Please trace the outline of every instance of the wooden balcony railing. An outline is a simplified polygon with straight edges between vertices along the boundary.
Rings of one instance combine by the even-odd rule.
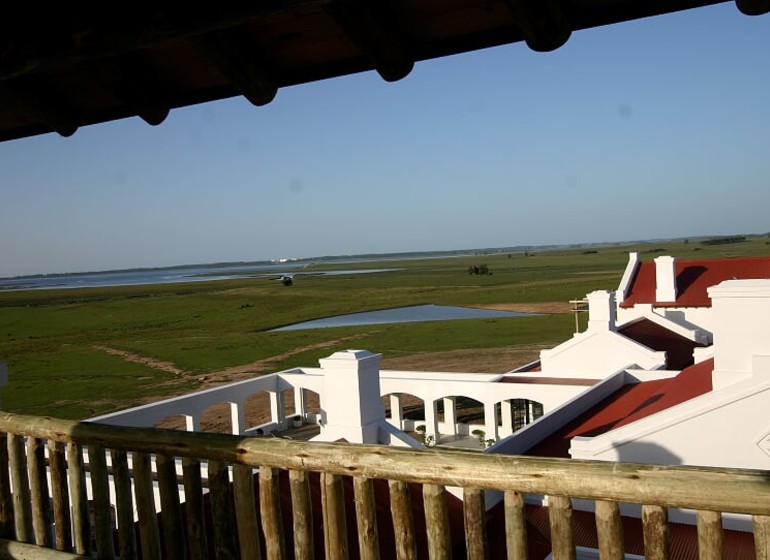
[[[642,465],[508,456],[445,450],[414,450],[376,446],[308,443],[217,434],[121,427],[0,413],[0,431],[8,441],[0,444],[0,557],[70,558],[95,554],[99,558],[260,558],[262,549],[268,558],[313,558],[315,540],[322,540],[326,558],[381,558],[376,518],[378,488],[387,488],[394,546],[391,558],[417,558],[417,540],[426,541],[430,558],[449,558],[452,554],[447,487],[462,487],[464,535],[468,558],[484,558],[487,553],[483,490],[504,491],[505,533],[508,558],[527,558],[524,494],[547,495],[554,559],[575,558],[570,497],[595,500],[598,545],[603,559],[623,558],[623,536],[618,503],[642,504],[646,558],[667,558],[667,507],[696,509],[700,558],[720,558],[722,553],[721,511],[752,515],[757,558],[770,558],[770,472]],[[356,527],[346,526],[345,488],[352,479]],[[415,486],[409,483],[420,483],[425,520],[414,519]],[[312,503],[311,476],[320,484],[320,508]],[[322,513],[322,535],[312,533],[314,509]],[[114,488],[117,529],[113,530],[110,495]],[[358,551],[349,551],[348,535],[358,536]],[[154,501],[154,483],[160,491],[160,516]],[[181,481],[177,476],[177,462],[182,462]],[[290,508],[290,528],[283,525]],[[201,476],[201,464],[207,465],[206,476]],[[180,502],[180,485],[184,491],[184,505]],[[280,500],[290,490],[290,502]]]

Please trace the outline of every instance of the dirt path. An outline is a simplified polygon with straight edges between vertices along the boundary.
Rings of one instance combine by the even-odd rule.
[[[558,301],[556,302],[511,303],[487,304],[472,305],[473,308],[489,309],[501,311],[509,311],[525,313],[553,314],[564,313],[568,313],[572,311],[570,303]]]
[[[366,335],[354,335],[347,337],[330,340],[311,345],[296,348],[287,352],[257,361],[207,373],[199,376],[197,380],[205,386],[227,382],[232,382],[253,376],[254,374],[271,373],[275,371],[275,364],[294,355],[309,351],[331,347],[343,342],[355,340]],[[160,360],[123,350],[101,345],[93,345],[93,349],[117,356],[129,362],[141,364],[157,370],[172,373],[181,378],[194,375],[193,373],[180,368],[171,362]],[[172,381],[165,385],[176,383]]]
[[[187,372],[175,366],[172,362],[162,361],[126,351],[110,347],[95,344],[92,348],[121,358],[126,361],[141,364],[159,370],[172,373],[178,376],[186,374]]]
[[[539,358],[539,352],[547,345],[527,345],[521,346],[480,349],[461,349],[448,351],[413,353],[401,356],[392,352],[383,357],[382,369],[482,373],[504,373]],[[173,373],[176,377],[162,384],[166,387],[177,385],[193,376],[202,389],[223,383],[231,383],[262,374],[275,372],[278,363],[290,357],[304,352],[337,346],[341,343],[356,340],[366,335],[354,335],[301,347],[264,359],[203,374],[195,374],[178,367],[173,363],[102,345],[92,346],[96,350],[161,371]],[[570,311],[569,304],[561,302],[546,302],[526,304],[494,304],[473,306],[480,308],[533,313],[565,313]],[[206,430],[226,432],[229,428],[229,408],[223,404],[212,406],[204,415],[202,420]],[[256,394],[246,407],[247,422],[251,425],[257,425],[269,420],[269,402],[266,394]],[[158,427],[184,429],[183,422],[180,418],[168,418],[159,423]],[[318,402],[311,402],[311,408],[318,407]],[[292,409],[292,403],[287,402],[287,409]],[[287,400],[292,401],[292,396],[287,394]]]

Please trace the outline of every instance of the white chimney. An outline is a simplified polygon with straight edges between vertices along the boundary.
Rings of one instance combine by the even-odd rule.
[[[378,443],[378,425],[385,420],[385,411],[380,392],[379,371],[382,355],[362,350],[339,351],[319,361],[324,374],[324,390],[321,403],[322,415],[321,438],[325,441],[336,441],[343,438],[350,443]]]
[[[677,297],[676,280],[676,259],[671,256],[660,256],[654,259],[656,267],[656,293],[655,298],[658,303],[669,302],[675,302]]]
[[[714,390],[752,376],[766,382],[770,376],[770,279],[754,279],[750,280],[729,280],[708,288],[708,293],[712,301],[714,364],[712,379]]]
[[[607,331],[616,331],[616,312],[615,297],[613,292],[605,290],[598,290],[587,294],[589,310],[588,332]]]
[[[629,259],[625,269],[616,293],[616,300],[619,305],[625,300],[629,290],[640,264],[639,252],[629,252]]]

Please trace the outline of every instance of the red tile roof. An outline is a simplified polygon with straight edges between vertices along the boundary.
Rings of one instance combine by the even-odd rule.
[[[625,386],[567,424],[527,451],[527,455],[540,456],[569,457],[570,439],[576,436],[590,437],[599,435],[641,419],[711,391],[712,387],[711,378],[714,362],[710,359],[685,369],[673,378],[651,381]]]
[[[665,351],[667,359],[667,368],[671,370],[682,370],[694,364],[693,354],[694,348],[705,346],[686,338],[648,319],[641,319],[617,329],[619,333],[655,351]]]
[[[627,308],[639,303],[654,304],[661,307],[710,307],[711,303],[706,289],[728,279],[753,279],[770,278],[770,257],[748,257],[746,258],[731,258],[676,261],[676,272],[677,297],[675,302],[655,302],[656,272],[654,262],[642,262],[630,284],[628,292],[620,307]]]

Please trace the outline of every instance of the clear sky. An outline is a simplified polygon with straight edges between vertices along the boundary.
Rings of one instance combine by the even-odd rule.
[[[551,54],[534,53],[522,43],[417,64],[411,74],[396,84],[386,83],[373,72],[281,89],[272,104],[258,109],[241,97],[173,111],[162,125],[153,128],[136,118],[82,128],[70,139],[51,134],[0,144],[0,276],[345,254],[613,241],[770,231],[770,15],[751,18],[740,14],[731,3],[575,33],[565,46]]]

